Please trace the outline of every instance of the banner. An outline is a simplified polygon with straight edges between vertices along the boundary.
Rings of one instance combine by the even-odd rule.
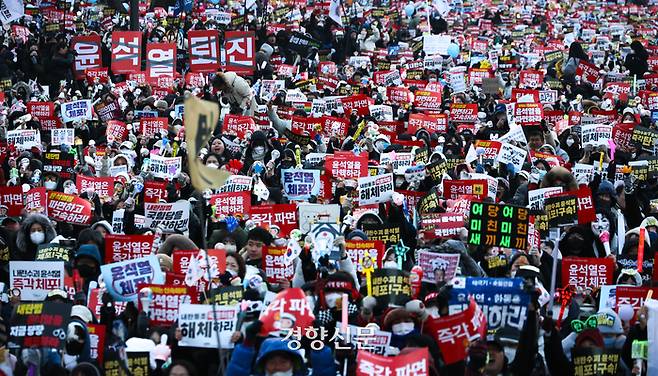
[[[55,110],[53,102],[31,102],[26,103],[27,108],[27,112],[33,116],[39,118],[51,118],[54,114]]]
[[[448,116],[445,114],[431,115],[427,115],[420,113],[409,114],[409,117],[407,131],[408,134],[415,134],[417,130],[422,129],[427,130],[430,134],[437,133],[443,133],[447,132],[448,124]]]
[[[34,147],[41,149],[41,141],[40,132],[37,130],[10,130],[12,131],[7,131],[6,135],[7,139],[6,140],[7,144],[11,145],[15,145],[19,149],[28,150]]]
[[[411,286],[408,272],[402,270],[386,268],[376,269],[372,274],[371,280],[372,296],[376,298],[378,303],[384,306],[391,304],[399,306],[405,304],[411,297]]]
[[[513,116],[514,122],[519,125],[524,126],[528,126],[539,125],[543,117],[543,107],[538,103],[517,103],[514,105]]]
[[[357,363],[358,367],[356,371],[356,376],[389,375],[403,375],[426,376],[430,376],[429,357],[429,352],[427,348],[418,348],[402,355],[390,357],[378,355],[360,349],[357,354]]]
[[[459,266],[460,254],[455,254],[439,253],[428,250],[421,249],[416,252],[417,265],[421,267],[423,271],[423,275],[422,282],[437,284],[437,276],[440,281],[448,282],[452,281],[456,274],[457,268]]]
[[[480,338],[485,338],[487,330],[487,321],[485,315],[471,296],[467,309],[459,313],[437,318],[429,317],[425,324],[425,331],[436,340],[443,355],[444,363],[451,364],[464,360],[470,343]]]
[[[288,288],[279,292],[265,310],[261,312],[259,319],[263,324],[259,335],[264,336],[276,332],[284,332],[298,328],[303,332],[307,328],[312,326],[315,319],[312,309],[307,300],[304,291],[299,288]]]
[[[115,177],[93,177],[77,174],[76,177],[76,187],[79,193],[86,192],[90,190],[94,192],[101,198],[109,197],[113,197],[114,193],[114,187]]]
[[[653,152],[654,148],[655,142],[658,138],[658,132],[655,130],[640,126],[634,126],[631,136],[631,140],[640,144],[644,149],[649,150]]]
[[[218,104],[207,101],[203,101],[193,96],[190,96],[185,99],[184,120],[186,127],[185,138],[187,145],[189,155],[198,155],[200,150],[209,140],[219,118],[219,108]],[[197,158],[191,158],[188,160],[189,168],[189,174],[194,188],[200,191],[208,189],[216,189],[222,186],[230,174],[228,171],[215,169],[206,166]]]
[[[43,301],[52,289],[64,289],[64,278],[65,274],[64,267],[64,262],[56,261],[9,261],[9,279],[10,289],[18,289],[20,292],[20,297],[21,301]]]
[[[190,202],[186,200],[180,200],[174,203],[144,203],[145,213],[145,226],[148,228],[155,228],[160,227],[164,233],[172,233],[176,231],[188,232],[190,216]]]
[[[609,258],[596,258],[566,257],[562,259],[561,269],[562,275],[562,286],[570,285],[583,290],[593,289],[605,285],[609,285],[613,284],[613,278],[615,270],[615,263],[613,259]]]
[[[420,217],[421,229],[423,232],[426,239],[443,238],[450,238],[459,234],[461,228],[465,228],[464,215],[450,210],[445,213],[425,213]]]
[[[11,349],[40,348],[61,348],[63,341],[66,337],[65,326],[69,322],[72,305],[68,303],[44,302],[36,303],[21,303],[15,308],[10,321],[10,330],[7,347]]]
[[[156,117],[152,118],[140,118],[140,131],[143,136],[149,139],[155,137],[153,136],[159,135],[163,132],[167,132],[168,123],[168,119],[163,117]]]
[[[218,305],[230,305],[239,304],[243,301],[244,297],[244,288],[240,285],[238,286],[229,286],[216,288],[211,290],[209,294],[211,301]]]
[[[291,281],[295,273],[293,261],[289,260],[286,247],[275,247],[267,246],[263,248],[262,267],[266,274],[267,280],[270,283],[278,283],[279,280],[285,279]]]
[[[74,52],[75,59],[74,60],[73,70],[75,74],[75,78],[79,80],[85,78],[86,70],[99,67],[102,65],[101,51],[101,36],[96,34],[97,35],[77,35],[72,38],[71,47]]]
[[[416,109],[420,110],[441,111],[442,97],[442,93],[438,92],[431,91],[425,90],[419,90],[415,92],[414,105]]]
[[[528,209],[507,205],[473,202],[471,205],[469,219],[469,244],[480,245],[498,246],[523,250],[527,249],[528,227],[529,220]]]
[[[226,192],[212,195],[209,200],[209,204],[214,207],[214,213],[215,217],[227,216],[244,217],[251,212],[251,193],[247,191],[242,191],[240,192]]]
[[[163,157],[155,154],[151,154],[150,157],[149,171],[154,177],[168,180],[172,180],[178,177],[178,176],[182,171],[182,157]]]
[[[363,206],[368,205],[387,202],[391,200],[394,192],[394,178],[392,172],[384,175],[362,177],[358,178],[359,206]]]
[[[35,261],[60,261],[69,262],[71,259],[72,250],[68,248],[55,243],[50,243],[46,244],[42,244],[38,246],[37,252],[35,257]]]
[[[231,306],[216,306],[210,305],[188,304],[183,303],[179,305],[178,325],[181,329],[182,337],[178,344],[179,346],[218,349],[218,334],[220,341],[220,347],[223,349],[231,349],[235,346],[230,340],[233,333],[239,329],[237,325],[239,309],[239,305]]]
[[[141,72],[141,59],[142,37],[142,32],[136,31],[112,31],[112,45],[111,68],[114,74]]]
[[[137,286],[149,283],[160,284],[164,283],[164,275],[160,267],[158,259],[154,254],[146,257],[101,265],[101,273],[106,286],[106,289],[116,301],[137,301],[139,291]]]
[[[396,244],[400,241],[401,237],[400,231],[400,227],[396,225],[382,224],[383,225],[375,224],[364,224],[362,229],[367,235],[369,240],[379,240],[384,242],[388,245]]]
[[[578,222],[578,215],[577,211],[578,205],[578,198],[574,196],[557,196],[544,199],[544,211],[548,217],[549,227],[554,228],[561,226],[570,225]]]
[[[6,206],[7,208],[6,216],[13,217],[19,217],[24,207],[23,198],[23,192],[22,188],[19,184],[18,186],[4,186],[0,187],[0,205]]]
[[[367,176],[368,162],[367,156],[364,154],[358,155],[358,156],[351,152],[347,154],[341,154],[327,155],[325,164],[326,172],[330,173],[330,176],[334,178],[345,179],[357,179],[360,177]]]
[[[603,146],[607,146],[609,141],[612,136],[612,125],[592,124],[583,125],[581,129],[581,142],[582,146],[591,145],[594,147]]]
[[[225,31],[224,36],[225,40],[222,52],[225,55],[222,60],[227,71],[252,72],[255,70],[255,55],[256,57],[255,34],[253,31]]]
[[[604,349],[593,347],[574,347],[572,350],[572,356],[574,368],[574,376],[587,376],[591,375],[604,376],[612,376],[616,375],[620,360],[620,354],[619,350],[609,349]]]
[[[355,267],[357,272],[362,273],[363,271],[363,261],[367,254],[374,262],[373,267],[376,269],[381,267],[384,253],[384,243],[381,241],[359,240],[347,240],[346,242],[345,251]]]
[[[443,180],[443,196],[450,199],[455,199],[463,195],[471,195],[476,197],[479,199],[484,199],[489,195],[488,188],[488,182],[485,180],[479,180],[466,179],[464,180]]]
[[[467,104],[455,103],[451,103],[450,108],[450,120],[454,122],[458,122],[473,123],[477,122],[478,107],[477,103]]]
[[[109,264],[110,263],[119,262],[148,256],[153,253],[153,247],[154,235],[130,235],[108,234],[105,237],[105,263]]]
[[[260,128],[255,124],[253,117],[240,115],[228,114],[224,117],[222,129],[223,134],[232,135],[238,136],[238,138],[244,138],[247,132],[252,133]]]
[[[146,50],[146,70],[147,80],[154,85],[160,77],[174,78],[176,74],[176,43],[148,43]]]
[[[294,204],[276,204],[252,206],[249,218],[251,220],[258,226],[266,229],[270,229],[272,225],[278,226],[280,230],[279,236],[284,237],[289,235],[292,230],[298,228],[297,206]]]
[[[47,212],[49,217],[57,221],[67,222],[72,224],[87,225],[91,220],[92,211],[90,202],[75,195],[62,193],[54,191],[48,192],[47,203],[48,201]]]
[[[319,196],[321,182],[320,175],[320,170],[283,169],[281,172],[281,179],[284,195],[290,200],[307,200],[312,196]]]
[[[159,285],[150,284],[143,284],[138,286],[138,289],[149,288],[152,294],[148,311],[150,326],[162,326],[169,327],[178,319],[179,313],[179,307],[183,304],[198,304],[196,288],[192,288],[185,286]],[[141,311],[147,311],[143,305],[142,299],[138,299],[138,309]]]
[[[76,100],[78,101],[68,102],[61,105],[61,113],[62,121],[66,123],[69,122],[81,120],[92,120],[92,109],[91,100]]]
[[[369,106],[370,104],[369,97],[363,94],[359,94],[339,99],[346,115],[351,115],[352,111],[356,111],[360,116],[364,116],[369,114]]]
[[[190,71],[195,72],[204,72],[215,73],[220,67],[220,52],[219,35],[217,30],[190,30],[188,33],[188,39],[190,66]]]

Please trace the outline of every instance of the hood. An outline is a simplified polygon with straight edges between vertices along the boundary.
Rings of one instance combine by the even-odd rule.
[[[187,237],[183,235],[177,234],[173,234],[168,237],[162,244],[159,249],[158,253],[167,254],[165,255],[171,256],[173,252],[174,248],[181,250],[193,250],[198,249],[198,246],[191,240]]]
[[[18,232],[16,241],[17,249],[23,251],[30,248],[31,243],[30,241],[29,230],[32,225],[36,223],[40,224],[45,230],[45,243],[50,243],[57,235],[57,234],[48,217],[40,214],[31,214],[24,219]]]
[[[267,357],[275,353],[288,353],[293,359],[293,367],[295,375],[302,374],[303,364],[303,359],[299,352],[290,348],[289,343],[290,341],[278,338],[268,338],[262,343],[256,362],[255,368],[256,372],[260,374],[263,373],[264,364]]]

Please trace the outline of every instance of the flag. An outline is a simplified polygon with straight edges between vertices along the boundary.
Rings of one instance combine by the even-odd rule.
[[[342,13],[342,7],[340,1],[341,0],[331,0],[329,10],[329,17],[339,25],[342,27],[343,26]]]
[[[201,100],[193,96],[189,96],[185,99],[184,106],[184,123],[186,127],[185,137],[188,149],[192,157],[189,160],[189,167],[192,184],[196,190],[202,191],[209,189],[216,189],[223,185],[231,173],[225,170],[219,170],[205,166],[197,157],[201,148],[208,142],[216,125],[219,118],[220,111],[217,103]]]

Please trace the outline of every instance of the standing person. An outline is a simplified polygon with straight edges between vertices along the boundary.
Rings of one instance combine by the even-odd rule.
[[[649,55],[645,48],[640,42],[636,40],[631,43],[630,47],[632,52],[627,55],[623,66],[629,70],[631,75],[641,78],[649,69],[647,60],[648,60]]]

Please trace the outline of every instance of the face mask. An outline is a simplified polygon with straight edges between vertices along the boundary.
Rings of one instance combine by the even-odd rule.
[[[68,186],[70,187],[65,187],[64,189],[64,193],[70,194],[74,194],[75,192],[75,187],[73,186]]]
[[[57,186],[57,182],[51,181],[46,181],[45,183],[44,181],[44,186],[46,189],[47,190],[52,191],[50,190],[55,190]]]
[[[207,167],[215,169],[219,168],[219,165],[212,163],[210,163],[206,165]]]
[[[265,157],[265,147],[261,146],[256,146],[258,147],[254,147],[252,151],[252,159],[256,161],[263,160]]]
[[[225,245],[226,252],[236,252],[237,250],[237,248],[235,244],[229,244]]]
[[[398,266],[397,262],[393,261],[385,261],[383,265],[384,268],[390,268],[397,269],[398,267]]]
[[[98,274],[96,268],[93,267],[88,265],[79,265],[75,268],[79,271],[81,277],[88,280],[93,280],[97,278]]]
[[[335,308],[337,304],[337,300],[342,297],[342,294],[338,293],[329,293],[325,295],[325,300],[329,308]]]
[[[575,142],[572,138],[568,138],[566,141],[567,146],[571,147],[574,143]]]
[[[291,376],[293,375],[293,371],[292,369],[288,371],[277,372],[273,373],[268,373],[267,376]]]
[[[542,180],[546,174],[547,172],[544,170],[538,170],[538,175],[540,180]]]
[[[392,330],[393,334],[400,336],[402,336],[411,333],[414,329],[414,323],[406,322],[402,323],[399,323],[392,326]]]
[[[294,163],[294,161],[290,160],[285,160],[281,162],[281,168],[284,169],[288,169],[293,167]]]
[[[511,362],[514,358],[516,354],[516,349],[509,347],[504,347],[504,351],[506,359]]]
[[[434,306],[430,307],[426,307],[426,311],[430,317],[437,317],[441,316],[439,314],[438,307]]]
[[[45,234],[42,232],[34,232],[30,234],[30,238],[32,242],[32,243],[37,245],[42,244],[45,240]]]

